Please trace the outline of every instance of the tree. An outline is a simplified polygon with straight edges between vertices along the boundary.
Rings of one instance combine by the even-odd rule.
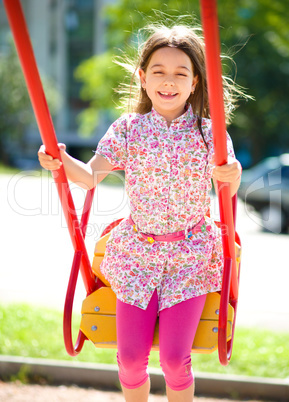
[[[229,130],[234,140],[237,153],[246,150],[252,157],[252,162],[257,162],[265,156],[289,151],[289,123],[284,111],[289,109],[289,100],[287,95],[289,88],[289,31],[286,14],[287,8],[285,2],[278,0],[274,2],[267,0],[242,0],[235,2],[228,0],[219,0],[218,4],[219,10],[220,33],[223,50],[234,56],[235,66],[224,64],[224,69],[241,85],[246,88],[248,93],[254,97],[256,101],[242,102],[235,113],[235,118]],[[94,117],[105,109],[113,109],[118,101],[118,97],[114,90],[125,78],[125,73],[117,66],[112,63],[113,55],[121,54],[121,50],[133,49],[137,50],[138,42],[137,34],[138,30],[151,21],[165,20],[172,18],[176,20],[182,15],[190,15],[186,19],[187,23],[195,24],[194,15],[199,21],[199,4],[197,0],[190,1],[168,0],[165,4],[160,0],[120,0],[106,8],[105,16],[107,20],[108,28],[107,40],[108,48],[107,52],[82,63],[76,71],[76,75],[83,83],[82,97],[91,102],[91,106],[84,114],[85,131],[90,131],[98,121]],[[161,9],[162,13],[154,11]]]
[[[34,117],[29,97],[17,54],[14,46],[11,41],[7,48],[7,52],[0,54],[0,161],[5,164],[9,164],[12,155],[7,146],[9,141],[17,140],[18,146],[22,147],[26,131],[29,126],[35,122]],[[56,112],[60,99],[54,84],[43,75],[42,79],[49,107],[52,114]]]

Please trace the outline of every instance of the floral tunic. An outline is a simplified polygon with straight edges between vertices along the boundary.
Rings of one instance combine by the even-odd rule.
[[[106,251],[101,270],[119,299],[142,309],[146,308],[155,289],[157,289],[159,300],[159,311],[191,298],[220,290],[221,286],[223,262],[221,234],[214,222],[206,215],[210,205],[209,193],[211,189],[213,142],[210,119],[203,119],[202,127],[206,145],[197,126],[197,119],[190,106],[186,113],[174,120],[168,129],[165,119],[154,110],[145,115],[135,114],[126,114],[114,122],[98,144],[97,153],[103,156],[114,166],[125,170],[126,180],[126,189],[129,199],[132,218],[140,232],[150,234],[161,235],[183,230],[193,227],[205,216],[205,222],[199,233],[195,233],[190,239],[170,242],[156,242],[150,243],[135,230],[126,218],[113,230],[106,247]],[[232,143],[228,135],[227,145],[229,154],[234,156]]]

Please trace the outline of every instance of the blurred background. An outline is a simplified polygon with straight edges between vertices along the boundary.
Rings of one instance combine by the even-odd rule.
[[[222,53],[233,57],[234,64],[224,57],[223,64],[224,72],[241,85],[254,100],[241,100],[233,121],[228,130],[233,140],[237,157],[243,165],[244,172],[239,193],[238,227],[243,243],[243,253],[238,324],[243,327],[256,327],[259,331],[260,347],[246,337],[240,351],[240,362],[246,351],[248,360],[239,370],[252,367],[250,352],[257,351],[259,372],[255,371],[251,375],[263,375],[263,369],[276,367],[275,373],[267,372],[266,376],[288,377],[288,357],[285,353],[284,341],[276,340],[272,349],[272,332],[268,338],[268,347],[264,345],[264,328],[289,333],[289,308],[287,296],[289,275],[287,258],[289,215],[289,76],[289,39],[288,4],[282,0],[218,0]],[[137,51],[142,35],[139,29],[151,22],[171,20],[186,14],[185,23],[199,24],[199,1],[194,0],[110,0],[21,0],[59,142],[64,142],[72,155],[85,161],[91,158],[99,140],[105,133],[109,125],[122,111],[116,108],[120,99],[115,90],[121,82],[128,82],[124,71],[112,61],[115,56],[123,57],[123,52],[132,54]],[[17,57],[2,1],[0,1],[0,174],[0,222],[4,229],[0,232],[1,256],[0,281],[0,300],[7,302],[26,302],[39,306],[50,306],[62,309],[73,253],[65,223],[61,213],[56,192],[49,174],[39,169],[37,151],[41,142]],[[107,184],[103,182],[97,190],[87,237],[89,252],[92,257],[94,243],[106,225],[113,220],[128,214],[128,205],[123,189],[123,176],[117,176]],[[17,354],[14,343],[9,350],[9,327],[1,354]],[[79,189],[72,188],[79,212],[85,196]],[[75,305],[78,311],[85,292],[81,286]],[[218,213],[217,201],[213,198],[212,211]],[[283,355],[282,367],[276,363]],[[271,357],[277,358],[268,364]]]
[[[116,108],[119,104],[119,96],[115,91],[121,82],[130,82],[123,69],[112,62],[115,57],[136,53],[142,38],[141,28],[151,22],[171,20],[186,15],[181,21],[191,24],[199,24],[199,1],[168,0],[165,4],[160,0],[44,0],[40,2],[33,0],[21,0],[27,21],[36,57],[59,141],[65,143],[72,155],[86,161],[91,158],[92,152],[110,124],[122,111]],[[237,157],[245,170],[261,162],[261,167],[245,173],[239,195],[243,200],[261,215],[263,229],[278,233],[287,233],[289,224],[289,160],[287,156],[280,156],[289,152],[289,122],[286,115],[289,109],[289,29],[286,19],[286,3],[280,0],[273,2],[265,0],[241,0],[235,3],[228,0],[218,0],[222,54],[233,57],[234,63],[223,57],[223,71],[241,86],[254,100],[241,100],[232,123],[228,128],[233,139]],[[38,167],[36,155],[40,143],[40,139],[25,86],[2,2],[0,0],[0,163],[26,170]],[[269,175],[274,170],[274,179]],[[267,157],[276,157],[267,161]]]
[[[108,124],[121,112],[114,111],[119,97],[114,90],[124,79],[124,71],[113,63],[113,57],[138,47],[138,30],[149,22],[160,20],[160,15],[154,10],[162,10],[164,19],[184,15],[191,15],[185,21],[193,24],[193,17],[199,22],[199,1],[169,0],[164,3],[159,0],[43,0],[21,0],[25,13],[38,65],[43,77],[59,140],[66,142],[71,152],[78,153],[95,148],[98,140],[105,132]],[[265,0],[241,0],[235,3],[228,0],[219,0],[219,17],[222,52],[234,57],[235,65],[224,59],[224,70],[253,97],[256,101],[241,101],[229,130],[234,140],[237,155],[245,170],[268,156],[276,156],[289,151],[289,122],[286,116],[288,112],[289,68],[289,31],[286,15],[286,2],[279,0],[272,2]],[[33,158],[40,142],[33,118],[3,6],[2,0],[0,6],[0,137],[1,161],[25,168]],[[21,152],[18,156],[19,148],[21,144]]]

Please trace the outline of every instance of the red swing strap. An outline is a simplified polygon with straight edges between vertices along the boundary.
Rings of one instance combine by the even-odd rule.
[[[28,32],[23,11],[19,0],[3,0],[9,23],[14,39],[32,105],[42,140],[46,148],[46,152],[56,158],[61,159],[59,148],[51,116],[48,107],[41,81]],[[53,177],[55,181],[72,242],[74,247],[75,253],[71,275],[69,288],[75,288],[79,270],[80,269],[86,290],[88,294],[92,293],[96,287],[96,283],[95,276],[92,271],[90,262],[84,241],[86,229],[92,202],[94,189],[88,191],[81,221],[79,222],[63,165],[59,170],[53,172]],[[67,296],[64,311],[64,341],[68,353],[72,355],[79,353],[86,338],[80,331],[77,342],[76,347],[73,346],[71,335],[71,318],[73,298]]]
[[[215,158],[216,164],[220,166],[227,163],[227,142],[222,80],[222,70],[220,54],[220,43],[216,0],[200,0],[202,21],[205,43],[206,64],[210,110],[214,142]],[[228,303],[230,302],[235,310],[234,325],[236,317],[236,307],[238,295],[238,280],[236,267],[235,248],[235,235],[234,216],[236,209],[236,204],[237,196],[234,196],[232,204],[229,183],[222,183],[218,182],[219,203],[224,257],[224,262],[223,283],[222,287],[218,335],[218,343],[219,357],[221,364],[227,365],[231,357],[232,349],[232,339],[227,343],[227,321]],[[233,339],[234,327],[233,324],[232,337]]]

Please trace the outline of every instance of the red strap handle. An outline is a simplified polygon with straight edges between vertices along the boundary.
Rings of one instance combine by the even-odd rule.
[[[206,63],[208,86],[210,112],[211,116],[214,142],[215,160],[217,165],[222,165],[227,163],[227,142],[225,116],[222,80],[222,69],[220,55],[220,45],[217,10],[217,4],[216,0],[201,0],[202,21],[204,33],[205,43]],[[218,183],[221,221],[225,226],[223,226],[224,252],[225,258],[232,258],[233,262],[232,276],[230,294],[230,299],[234,299],[238,297],[238,285],[235,266],[235,245],[234,247],[235,231],[233,217],[233,211],[229,186],[227,183]]]
[[[52,173],[56,183],[63,210],[67,223],[71,239],[75,250],[75,254],[68,287],[64,311],[63,329],[64,333],[64,341],[67,352],[73,356],[79,353],[86,338],[80,330],[79,334],[75,347],[72,342],[71,325],[71,318],[74,294],[79,270],[80,269],[87,293],[90,294],[96,287],[95,277],[92,271],[90,262],[84,241],[86,227],[91,207],[94,190],[89,191],[86,198],[84,210],[81,222],[79,222],[63,165],[58,171]],[[4,0],[4,4],[20,61],[29,94],[39,129],[42,140],[45,145],[47,152],[55,158],[61,159],[57,138],[55,132],[37,67],[22,8],[19,0]]]
[[[227,145],[225,115],[223,94],[222,77],[222,69],[220,55],[220,45],[217,10],[217,4],[216,0],[200,0],[201,6],[202,23],[204,34],[208,88],[210,111],[211,116],[214,142],[215,160],[217,165],[222,165],[227,163]],[[238,294],[238,281],[236,268],[235,249],[235,233],[232,202],[229,183],[218,183],[219,202],[224,256],[224,268],[219,321],[219,357],[221,364],[227,365],[230,359],[232,350],[232,341],[228,345],[227,338],[227,323],[228,305],[229,301],[236,305]]]
[[[4,4],[20,61],[29,94],[39,129],[42,140],[46,147],[46,151],[55,158],[61,158],[57,140],[51,116],[48,107],[34,55],[22,8],[19,0],[3,0]],[[95,278],[92,272],[83,237],[73,201],[64,169],[63,167],[52,174],[55,180],[70,234],[75,250],[82,250],[81,269],[82,275],[87,292],[93,291],[95,284]]]

